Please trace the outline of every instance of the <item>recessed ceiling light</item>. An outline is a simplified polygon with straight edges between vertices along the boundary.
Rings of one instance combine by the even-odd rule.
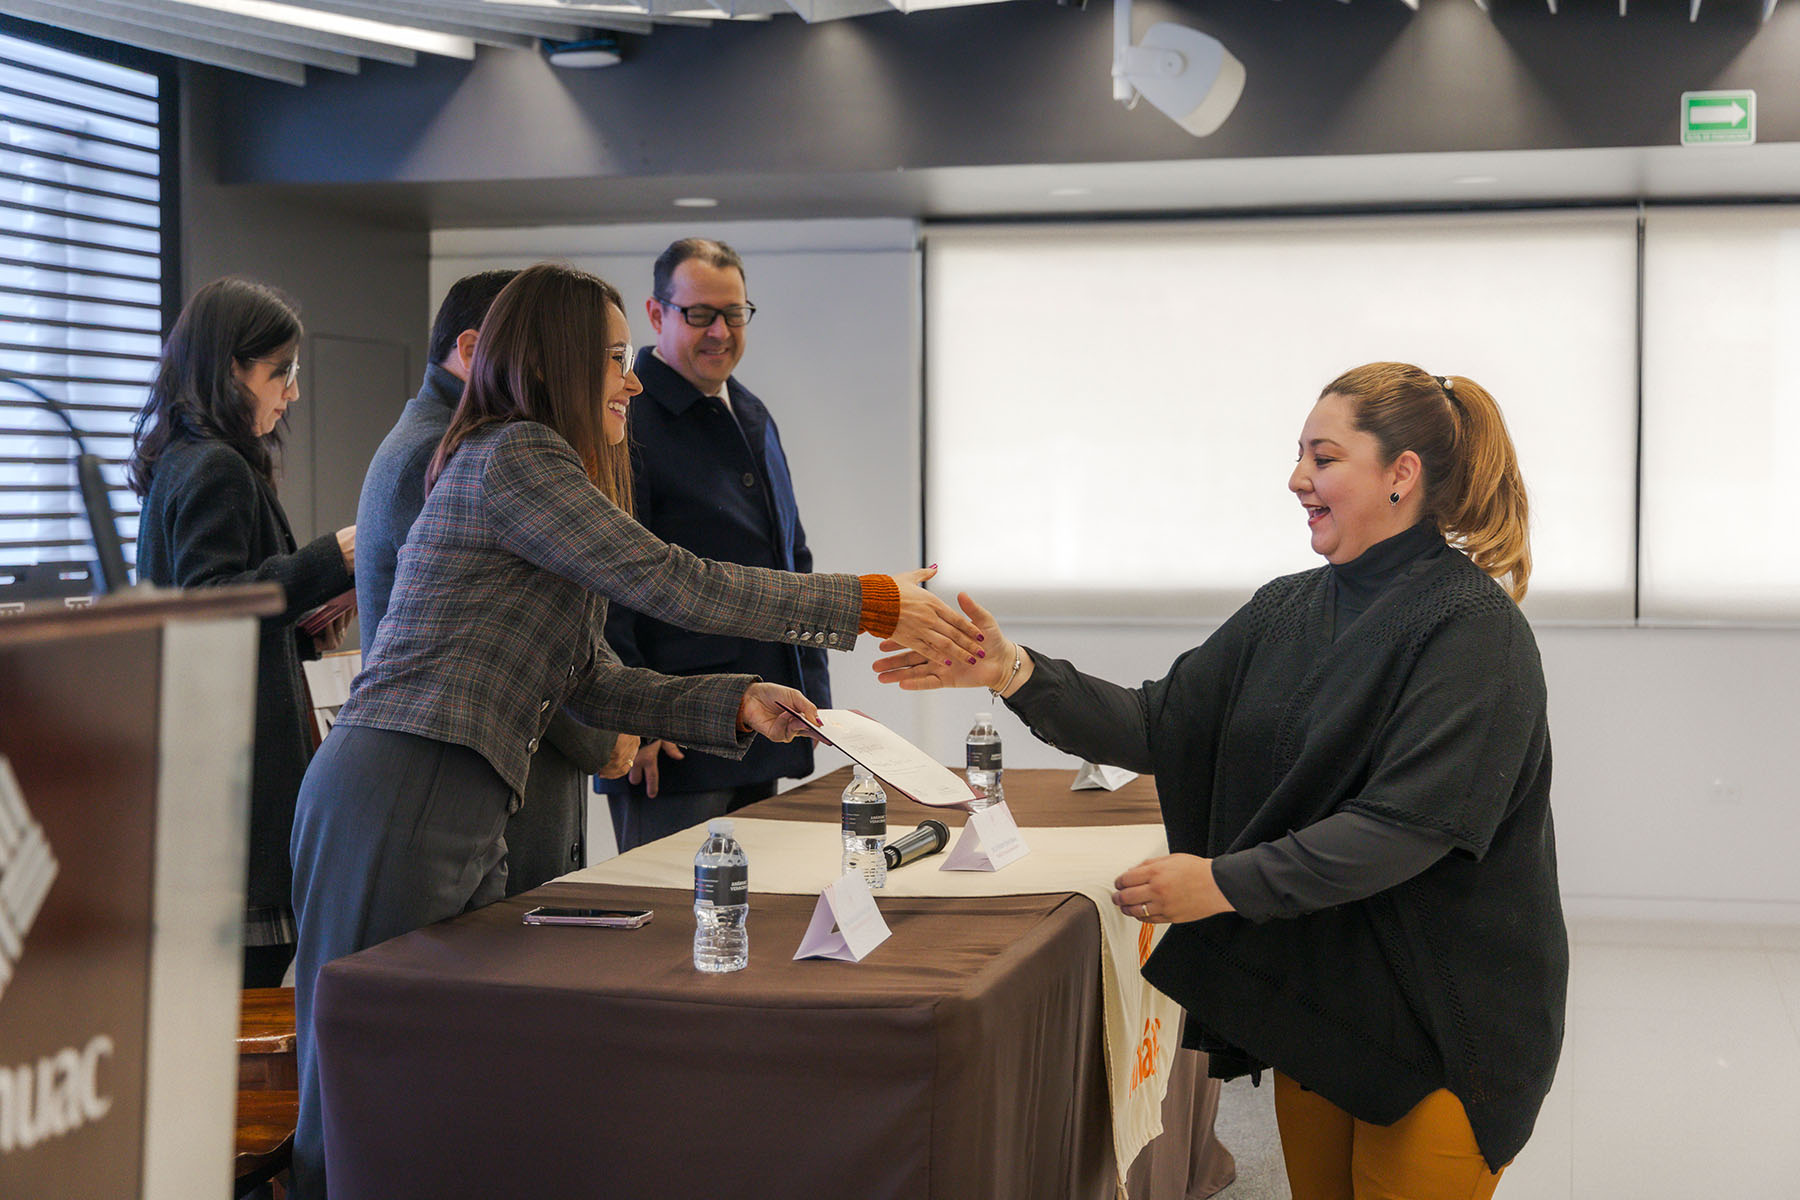
[[[584,69],[602,68],[618,64],[621,60],[620,43],[617,33],[608,32],[591,39],[563,42],[542,41],[542,46],[547,59],[553,65],[561,68]]]
[[[677,198],[673,202],[674,206],[686,208],[710,208],[718,206],[719,202],[716,198],[694,196]]]
[[[1092,194],[1092,189],[1087,187],[1073,186],[1065,186],[1052,189],[1049,194],[1053,197],[1071,197],[1084,196]]]
[[[1470,186],[1493,184],[1499,182],[1499,177],[1492,175],[1477,174],[1454,177],[1450,180],[1451,184]]]

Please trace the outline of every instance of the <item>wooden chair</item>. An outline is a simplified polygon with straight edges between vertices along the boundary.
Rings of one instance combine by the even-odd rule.
[[[273,1183],[276,1199],[287,1195],[278,1176],[283,1176],[290,1163],[298,1109],[298,1090],[240,1090],[238,1094],[234,1198],[246,1197],[263,1184]]]
[[[298,1110],[296,1032],[293,990],[288,988],[246,989],[242,994],[238,1045],[240,1066],[238,1098],[234,1197],[244,1197],[263,1184],[273,1182],[276,1197],[286,1195],[279,1178],[289,1165]]]

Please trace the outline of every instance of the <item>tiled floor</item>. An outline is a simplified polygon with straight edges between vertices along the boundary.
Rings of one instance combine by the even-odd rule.
[[[1559,1072],[1532,1139],[1499,1186],[1498,1200],[1800,1200],[1800,926],[1738,926],[1571,920],[1572,962],[1566,1043]],[[1260,1200],[1288,1195],[1276,1161],[1244,1161],[1242,1176],[1219,1200]],[[1251,1104],[1251,1098],[1227,1093],[1227,1103]]]

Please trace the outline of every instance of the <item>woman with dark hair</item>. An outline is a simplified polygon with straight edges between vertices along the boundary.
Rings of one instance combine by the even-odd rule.
[[[1328,565],[1268,583],[1203,645],[1179,657],[1165,678],[1128,690],[1011,643],[984,608],[960,597],[996,651],[976,666],[927,669],[909,652],[876,662],[881,678],[905,687],[990,686],[1042,739],[1082,758],[1154,773],[1172,854],[1131,867],[1117,879],[1114,903],[1142,922],[1172,924],[1143,974],[1187,1010],[1187,1042],[1211,1053],[1214,1074],[1226,1077],[1272,1068],[1284,1156],[1295,1200],[1482,1200],[1528,1137],[1553,1077],[1562,1042],[1568,961],[1554,857],[1545,684],[1531,628],[1518,609],[1531,573],[1526,498],[1512,442],[1494,398],[1468,378],[1433,376],[1405,363],[1370,363],[1328,384],[1305,423],[1288,486],[1303,506],[1313,548]]]
[[[294,310],[273,290],[248,281],[226,277],[202,287],[181,312],[165,344],[155,379],[138,421],[128,480],[143,502],[137,549],[138,577],[159,586],[189,588],[251,582],[277,582],[285,589],[286,609],[262,622],[252,780],[244,977],[245,987],[279,986],[295,947],[288,848],[296,796],[312,747],[300,660],[336,646],[349,619],[347,614],[316,639],[295,627],[302,614],[353,586],[354,527],[297,546],[275,488],[273,460],[280,419],[298,398],[297,375],[301,324]]]
[[[800,692],[743,675],[672,677],[620,665],[600,637],[609,597],[691,630],[848,650],[864,630],[928,651],[934,661],[977,662],[983,653],[975,626],[922,588],[931,571],[886,575],[799,574],[707,561],[660,541],[631,519],[625,419],[638,391],[620,295],[609,284],[566,266],[541,263],[522,272],[496,296],[481,326],[467,387],[428,474],[429,493],[398,560],[390,604],[360,676],[302,786],[292,845],[300,945],[297,967],[301,1104],[293,1167],[296,1196],[317,1200],[325,1191],[318,1063],[311,1019],[317,971],[334,958],[501,898],[507,874],[504,823],[522,792],[530,754],[558,708],[588,725],[740,758],[755,734],[790,741],[817,712]]]

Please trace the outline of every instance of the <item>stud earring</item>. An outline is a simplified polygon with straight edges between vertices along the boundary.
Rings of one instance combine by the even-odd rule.
[[[1400,495],[1396,492],[1390,494],[1390,505],[1397,505],[1400,500]]]

